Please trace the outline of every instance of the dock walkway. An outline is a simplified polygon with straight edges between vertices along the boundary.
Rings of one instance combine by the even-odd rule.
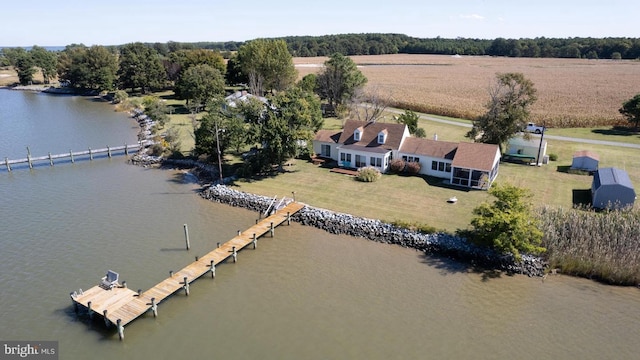
[[[157,316],[157,304],[183,288],[188,296],[189,290],[189,284],[209,272],[213,278],[215,274],[215,264],[219,264],[231,256],[235,260],[237,256],[237,252],[252,243],[256,246],[257,239],[269,232],[273,237],[275,227],[285,222],[290,223],[290,216],[301,210],[305,205],[297,202],[292,202],[282,208],[236,236],[182,269],[172,274],[167,278],[146,291],[139,293],[122,286],[108,290],[98,285],[86,291],[70,293],[75,306],[81,305],[89,310],[90,317],[95,313],[102,315],[107,325],[111,323],[117,325],[120,339],[123,339],[123,327],[150,310]]]

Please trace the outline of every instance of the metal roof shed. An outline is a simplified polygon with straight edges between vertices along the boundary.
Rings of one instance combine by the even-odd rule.
[[[596,153],[586,150],[582,150],[574,153],[571,168],[574,169],[583,170],[592,172],[598,170],[599,161],[599,157]]]
[[[628,175],[623,169],[613,168],[603,168],[598,170],[594,173],[591,192],[592,192],[592,207],[600,209],[623,208],[629,206],[633,206],[636,196],[635,191]]]

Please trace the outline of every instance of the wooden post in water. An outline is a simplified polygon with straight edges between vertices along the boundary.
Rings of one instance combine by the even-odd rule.
[[[184,287],[185,293],[188,297],[189,293],[189,287],[188,278],[186,277],[183,278],[184,282]]]
[[[31,157],[30,149],[27,145],[27,159],[30,170],[31,169],[33,168]]]
[[[111,150],[109,146],[107,146],[107,150],[108,158],[111,158],[112,157]]]
[[[253,249],[256,249],[257,247],[257,238],[256,233],[253,233]]]
[[[10,171],[11,173],[11,168],[10,166],[8,157],[5,157],[5,161],[6,167],[9,173]]]
[[[171,278],[172,276],[173,278],[174,273],[172,269],[169,273]]]
[[[74,163],[74,157],[73,152],[74,151],[70,150],[70,158],[72,163]]]
[[[128,146],[125,142],[125,149],[124,147],[125,155],[126,156],[130,155],[128,153]]]
[[[290,212],[287,212],[286,221],[287,221],[287,225],[290,225]]]
[[[220,248],[221,247],[221,243],[219,242],[217,242],[217,248]]]
[[[232,254],[234,261],[234,263],[237,262],[237,251],[235,246],[233,246],[232,249]]]
[[[270,224],[270,233],[271,237],[274,237],[274,224],[272,221]]]
[[[142,289],[138,289],[137,292],[137,296],[140,297],[141,297],[142,291]]]
[[[124,340],[124,326],[121,324],[122,320],[120,319],[117,320],[117,325],[119,338],[121,341]]]
[[[211,260],[210,265],[210,270],[212,279],[216,278],[215,277],[215,265],[214,260]]]
[[[187,223],[183,225],[184,229],[185,239],[186,245],[186,249],[189,250],[190,248],[190,243],[188,229]]]
[[[151,309],[155,318],[158,314],[157,309],[157,305],[155,301],[155,297],[154,297],[152,298],[151,299]]]
[[[110,323],[107,317],[108,310],[106,308],[103,312],[103,319],[106,327],[108,328],[110,324]]]
[[[92,303],[90,300],[87,304],[88,312],[90,320],[91,319],[93,319],[93,311],[91,307],[92,307]]]
[[[51,152],[48,153],[49,163],[50,161],[50,166],[51,166],[55,165],[53,163]]]
[[[88,149],[89,151],[90,159],[92,162],[93,158],[93,155],[91,147],[89,147]]]

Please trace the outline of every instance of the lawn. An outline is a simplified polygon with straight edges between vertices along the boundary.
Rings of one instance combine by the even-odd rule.
[[[293,166],[287,167],[287,172],[277,176],[255,181],[238,181],[233,185],[239,190],[269,196],[291,196],[291,192],[295,191],[296,199],[314,206],[366,217],[391,221],[401,219],[406,221],[424,223],[440,229],[451,231],[468,227],[472,216],[472,210],[482,202],[492,200],[486,191],[470,191],[444,186],[439,179],[392,175],[385,175],[376,183],[362,183],[349,176],[330,173],[329,169],[316,166],[302,160],[296,160]],[[640,184],[640,150],[600,145],[590,145],[573,142],[550,140],[548,144],[548,153],[558,154],[558,160],[539,167],[508,163],[501,163],[497,183],[508,183],[531,190],[533,196],[532,201],[535,206],[549,205],[568,208],[574,205],[574,190],[588,190],[591,186],[592,176],[566,173],[566,169],[571,165],[572,155],[577,150],[588,149],[600,154],[601,167],[618,167],[627,170],[633,183]],[[457,141],[469,141],[463,137],[468,128],[424,120],[419,123],[429,134],[438,133],[438,140]],[[456,204],[447,204],[447,199],[454,196],[459,200]]]

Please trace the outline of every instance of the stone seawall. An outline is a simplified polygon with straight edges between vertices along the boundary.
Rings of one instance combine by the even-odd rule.
[[[443,233],[423,234],[397,227],[379,220],[369,219],[312,207],[307,205],[291,219],[306,226],[313,226],[333,234],[340,234],[364,238],[374,241],[397,245],[418,250],[430,254],[449,256],[459,260],[466,261],[486,269],[497,269],[513,273],[519,273],[531,276],[543,276],[546,265],[542,259],[533,256],[523,255],[521,262],[515,262],[513,256],[501,256],[490,250],[473,245],[463,238]],[[263,213],[271,202],[272,198],[237,191],[221,185],[213,185],[200,192],[201,196],[210,200]]]

